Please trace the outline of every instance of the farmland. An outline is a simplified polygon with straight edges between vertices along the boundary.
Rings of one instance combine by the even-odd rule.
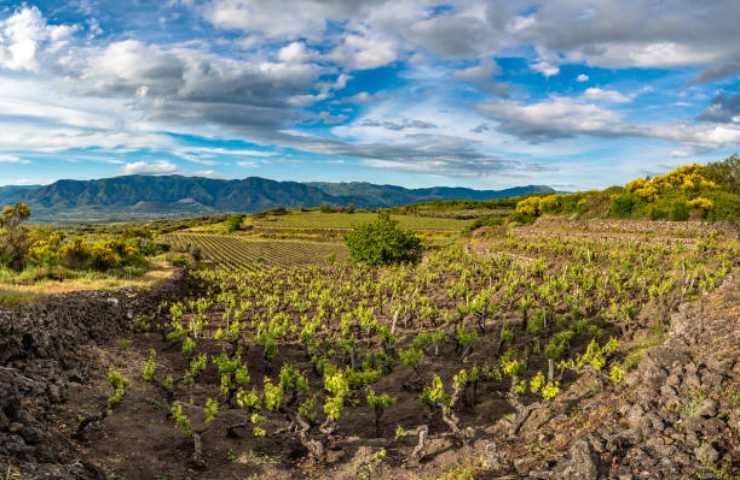
[[[315,210],[311,211],[290,211],[286,214],[257,216],[254,220],[254,225],[261,227],[296,229],[310,229],[348,230],[357,225],[374,219],[377,214],[365,212],[359,212],[351,214],[336,212],[328,213]],[[458,232],[470,223],[469,221],[450,218],[437,218],[425,216],[399,215],[393,215],[394,220],[398,221],[401,227],[418,231],[435,231]]]
[[[321,263],[346,258],[347,254],[346,249],[342,244],[311,242],[289,241],[246,240],[235,236],[194,233],[166,235],[163,239],[171,244],[175,250],[186,250],[198,249],[202,254],[204,259],[216,268],[235,270],[255,270],[268,266],[285,266]]]
[[[736,224],[722,222],[563,217],[546,213],[557,198],[550,195],[513,201],[432,203],[378,213],[280,209],[250,216],[234,215],[160,223],[148,230],[133,226],[99,226],[91,232],[71,230],[39,252],[53,260],[60,249],[66,263],[89,251],[87,266],[118,244],[105,240],[86,245],[85,237],[131,236],[122,253],[135,254],[137,245],[162,253],[153,258],[169,262],[167,276],[138,289],[70,293],[22,303],[7,313],[0,308],[0,353],[12,367],[0,367],[0,463],[10,479],[32,469],[53,476],[59,467],[77,472],[77,464],[61,464],[79,454],[93,460],[76,478],[359,478],[364,479],[589,478],[690,478],[730,478],[740,472],[737,409],[740,386],[737,373],[738,265],[740,254]],[[48,463],[47,444],[60,453]]]
[[[421,478],[448,475],[472,478],[510,473],[521,443],[536,435],[572,442],[582,433],[584,422],[597,422],[588,411],[629,395],[629,382],[644,373],[640,365],[648,349],[664,341],[677,306],[713,295],[733,268],[739,253],[737,239],[719,226],[592,222],[568,228],[558,221],[538,225],[505,229],[494,235],[459,241],[426,254],[423,263],[378,269],[322,260],[328,256],[342,256],[334,243],[246,240],[238,236],[181,233],[167,237],[176,248],[198,245],[206,262],[191,274],[198,286],[191,294],[161,303],[158,309],[137,315],[131,346],[111,345],[108,375],[97,378],[94,392],[115,391],[110,416],[98,429],[81,430],[80,439],[107,468],[126,478],[138,475],[129,464],[117,465],[106,452],[122,449],[135,457],[137,465],[158,465],[158,458],[167,458],[166,474],[179,478],[195,471],[205,479],[253,474],[272,478],[316,477]],[[548,443],[530,447],[531,461],[543,465],[562,456]],[[93,392],[74,392],[81,409],[69,412],[75,418],[95,413]],[[732,400],[733,384],[720,385],[708,394],[724,409]],[[616,409],[599,413],[599,430],[617,429],[621,416]],[[710,437],[723,452],[736,447],[728,432]],[[697,465],[677,463],[678,472],[696,471]],[[624,463],[622,472],[631,471],[630,457],[613,457]],[[136,452],[127,447],[125,438],[137,438]],[[572,401],[588,410],[569,411]],[[731,472],[731,462],[716,466]]]

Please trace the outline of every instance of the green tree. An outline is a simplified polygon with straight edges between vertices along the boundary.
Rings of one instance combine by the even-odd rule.
[[[364,263],[370,265],[384,265],[393,263],[416,262],[422,257],[422,243],[419,237],[413,232],[405,230],[399,227],[397,222],[392,220],[388,212],[380,212],[376,220],[359,226],[345,236],[345,240],[350,252],[352,260],[357,263]]]
[[[13,206],[8,206],[4,207],[0,221],[0,258],[0,262],[17,271],[21,270],[25,267],[26,259],[30,246],[30,242],[27,228],[23,224],[31,215],[31,210],[29,206],[22,202],[18,202]]]
[[[240,230],[244,217],[243,215],[235,214],[227,217],[225,222],[228,232],[234,232]]]
[[[703,167],[701,172],[705,177],[719,185],[722,189],[735,194],[740,194],[740,156],[735,154],[722,161],[710,163]]]

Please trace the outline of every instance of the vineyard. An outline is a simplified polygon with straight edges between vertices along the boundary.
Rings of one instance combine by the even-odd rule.
[[[348,230],[358,225],[375,219],[376,214],[359,212],[350,214],[341,212],[329,213],[317,211],[288,211],[287,214],[261,216],[254,219],[254,225],[261,227],[295,229],[315,229]],[[401,227],[417,231],[451,231],[456,232],[460,231],[470,224],[470,221],[450,218],[441,218],[406,215],[393,215],[393,219],[399,222]]]
[[[569,410],[573,404],[598,395],[628,395],[626,383],[650,345],[656,345],[665,334],[669,318],[679,305],[711,293],[731,271],[740,253],[737,240],[717,230],[688,242],[674,240],[675,234],[639,239],[559,234],[540,234],[538,229],[521,228],[499,238],[456,244],[427,254],[421,264],[379,268],[316,261],[339,253],[338,246],[295,242],[254,242],[226,236],[181,234],[168,237],[177,249],[197,244],[210,266],[192,273],[198,285],[190,296],[161,304],[158,310],[134,318],[137,333],[133,350],[118,350],[102,383],[110,394],[102,416],[108,424],[126,425],[126,437],[91,429],[84,419],[75,436],[101,454],[128,438],[137,438],[137,464],[158,465],[164,458],[170,478],[183,478],[187,472],[202,472],[202,478],[327,478],[425,478],[456,470],[451,478],[484,478],[511,473],[514,464],[503,461],[507,442],[518,452],[520,436],[552,419],[578,419],[578,410]],[[540,441],[528,445],[531,455],[557,456],[557,441]],[[721,452],[734,448],[726,431],[714,439]],[[110,465],[132,478],[138,474],[129,467]],[[733,464],[717,465],[729,472]],[[461,457],[470,461],[456,468]]]
[[[196,248],[208,263],[220,269],[254,271],[263,269],[269,266],[283,266],[317,264],[347,258],[346,248],[342,244],[290,241],[280,241],[272,240],[266,241],[241,239],[235,236],[194,233],[166,235],[162,240],[172,245],[173,249],[177,251],[192,251]]]

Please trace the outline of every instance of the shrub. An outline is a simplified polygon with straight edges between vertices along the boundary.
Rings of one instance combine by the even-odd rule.
[[[633,193],[626,192],[613,198],[610,209],[610,214],[620,218],[625,218],[630,216],[637,202],[637,198]]]
[[[118,253],[111,242],[97,241],[90,248],[90,264],[93,269],[101,271],[105,271],[120,266],[122,262],[122,258]]]
[[[516,212],[530,217],[534,217],[538,216],[542,213],[541,204],[541,198],[533,196],[534,197],[529,197],[517,203]]]
[[[4,207],[0,221],[0,252],[0,263],[7,266],[16,271],[20,271],[25,267],[26,259],[30,247],[30,243],[27,229],[23,224],[31,215],[31,209],[24,202],[17,202],[15,206],[8,206]]]
[[[541,198],[540,201],[540,208],[542,212],[547,213],[554,213],[558,211],[560,207],[560,196],[556,194],[552,194]]]
[[[84,269],[88,263],[90,256],[89,245],[82,238],[77,238],[62,245],[59,252],[60,260],[63,266],[72,269]]]
[[[671,220],[676,221],[688,221],[690,212],[688,205],[686,201],[681,200],[676,202],[672,205],[671,214]]]
[[[322,213],[334,213],[338,210],[337,209],[331,205],[324,203],[325,204],[321,204],[319,208]]]
[[[498,215],[488,215],[478,218],[471,224],[465,229],[470,232],[482,227],[494,227],[503,225],[505,219]]]
[[[39,266],[51,268],[57,266],[59,263],[59,249],[61,241],[61,237],[53,231],[46,239],[38,240],[33,243],[28,252],[28,258],[31,264]]]
[[[234,232],[240,230],[244,217],[243,215],[236,214],[228,216],[225,222],[228,232]]]
[[[689,207],[699,209],[705,212],[712,210],[714,207],[714,203],[710,200],[706,198],[702,197],[698,197],[689,201],[688,204]]]
[[[364,263],[370,265],[384,265],[393,263],[416,262],[422,257],[422,244],[418,236],[413,232],[401,229],[396,221],[392,220],[388,212],[381,212],[376,220],[359,226],[345,236],[345,241],[349,249],[352,260],[357,263]]]
[[[532,224],[536,220],[536,216],[532,216],[516,211],[511,216],[511,221],[521,224]]]
[[[736,194],[740,194],[740,157],[736,154],[722,161],[718,162],[710,163],[700,169],[700,173],[709,180],[719,185],[724,190]]]
[[[650,211],[650,219],[653,220],[660,220],[667,219],[668,217],[668,213],[669,212],[664,209],[657,207],[653,207]]]

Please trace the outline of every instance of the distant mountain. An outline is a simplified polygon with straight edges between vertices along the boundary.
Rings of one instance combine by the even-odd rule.
[[[370,207],[390,207],[432,200],[487,200],[539,193],[556,192],[551,187],[531,185],[500,190],[480,190],[458,187],[437,187],[414,189],[407,189],[402,187],[390,185],[379,185],[363,182],[349,182],[337,183],[315,182],[307,184],[316,187],[329,194],[339,197],[361,197],[366,204],[355,203],[357,206]]]
[[[364,208],[390,207],[430,200],[453,199],[493,199],[542,192],[553,192],[552,188],[541,186],[529,186],[500,190],[481,190],[441,187],[410,189],[389,185],[378,185],[360,182],[342,183],[316,183],[282,182],[252,176],[242,180],[223,180],[198,177],[173,176],[139,176],[135,175],[88,181],[62,180],[46,186],[24,187],[0,187],[0,203],[7,204],[22,200],[30,204],[34,212],[33,219],[38,222],[74,222],[121,221],[134,219],[230,212],[251,213],[278,207],[316,207],[326,203],[338,206],[353,205]]]
[[[30,185],[28,186],[0,186],[0,206],[13,203],[18,199],[22,197],[27,193],[31,191],[42,187],[39,185]]]

